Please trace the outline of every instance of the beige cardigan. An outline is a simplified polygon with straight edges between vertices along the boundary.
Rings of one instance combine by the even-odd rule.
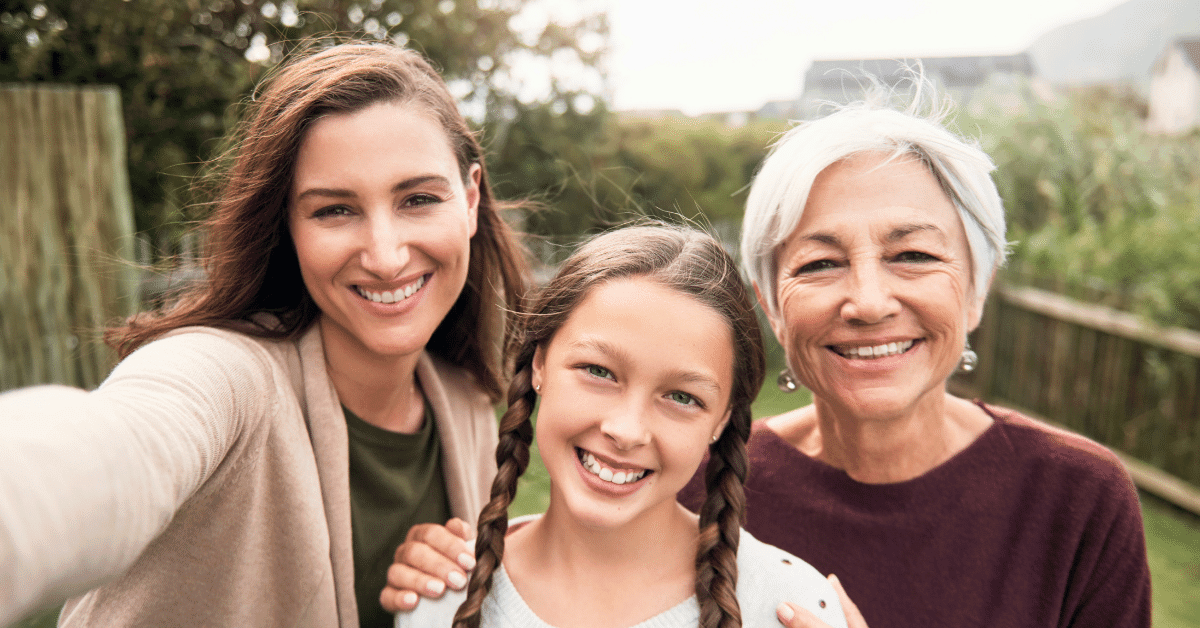
[[[121,363],[100,388],[91,393],[59,386],[38,387],[0,395],[0,627],[35,609],[89,591],[65,604],[59,626],[170,626],[357,627],[349,500],[347,431],[336,393],[327,374],[319,329],[315,326],[296,341],[270,341],[212,328],[188,328],[144,346]],[[416,373],[435,415],[452,513],[474,523],[495,473],[496,424],[490,402],[468,374],[422,354]]]

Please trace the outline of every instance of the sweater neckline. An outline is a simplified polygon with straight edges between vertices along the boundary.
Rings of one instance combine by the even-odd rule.
[[[496,605],[495,615],[504,619],[499,625],[506,626],[521,626],[535,628],[557,628],[544,621],[529,607],[512,582],[502,564],[493,574],[493,587],[488,600]],[[678,604],[656,615],[634,625],[629,628],[678,628],[682,626],[695,626],[699,619],[699,609],[695,594]]]

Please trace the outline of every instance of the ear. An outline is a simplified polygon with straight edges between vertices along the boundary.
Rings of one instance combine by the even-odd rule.
[[[532,365],[531,383],[536,389],[539,388],[542,382],[545,356],[542,345],[538,345],[535,350],[535,353],[532,361]]]
[[[473,163],[470,167],[465,187],[468,215],[468,220],[469,238],[474,237],[477,230],[478,216],[478,207],[480,199],[480,187],[482,175],[482,167],[477,163]]]
[[[784,341],[781,332],[781,328],[774,315],[768,307],[757,282],[752,282],[752,287],[758,304],[760,308],[766,316],[773,332],[777,340],[782,344]]]
[[[723,432],[727,426],[731,417],[732,409],[727,410],[723,419],[719,423],[711,436],[715,437],[719,437]]]

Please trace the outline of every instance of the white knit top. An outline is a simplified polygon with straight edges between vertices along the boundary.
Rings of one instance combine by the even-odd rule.
[[[837,594],[827,580],[811,565],[784,551],[759,541],[742,529],[737,559],[738,569],[737,595],[744,628],[776,628],[780,626],[775,610],[779,603],[786,601],[802,606],[834,628],[845,628],[846,624]],[[493,574],[493,586],[483,604],[481,615],[481,628],[557,628],[540,619],[525,602],[501,565]],[[397,614],[396,628],[450,628],[454,614],[466,597],[465,591],[448,591],[441,599],[422,599],[414,611]],[[699,623],[699,607],[696,597],[692,596],[669,609],[629,628],[694,628]],[[510,527],[515,527],[541,515],[533,515],[510,520]]]

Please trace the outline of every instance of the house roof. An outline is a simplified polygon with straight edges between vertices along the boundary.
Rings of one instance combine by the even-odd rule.
[[[1176,45],[1181,51],[1184,57],[1196,71],[1200,71],[1200,39],[1181,39],[1176,41]]]
[[[915,69],[918,60],[923,67],[925,75],[939,80],[944,86],[951,87],[975,86],[984,83],[990,75],[998,72],[1034,75],[1032,60],[1026,52],[1014,55],[957,57],[933,57],[907,60],[895,59],[863,59],[817,60],[812,63],[805,76],[805,89],[834,90],[842,88],[848,80],[856,81],[866,76],[871,76],[892,87],[911,76],[910,68]]]

